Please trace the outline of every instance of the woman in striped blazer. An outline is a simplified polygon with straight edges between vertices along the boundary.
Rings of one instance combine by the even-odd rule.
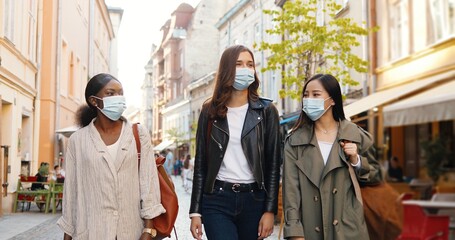
[[[63,214],[57,223],[64,232],[64,239],[116,239],[120,240],[141,239],[151,239],[156,232],[153,228],[153,218],[166,211],[161,204],[158,177],[149,135],[145,129],[139,126],[139,133],[141,145],[141,163],[138,171],[138,164],[137,151],[131,124],[121,116],[126,107],[122,85],[117,79],[108,74],[101,73],[90,79],[85,90],[85,99],[87,104],[78,110],[77,119],[82,128],[75,132],[69,139],[65,159],[66,176],[64,185]]]

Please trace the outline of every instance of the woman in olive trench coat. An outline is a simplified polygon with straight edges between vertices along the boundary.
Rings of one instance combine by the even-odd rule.
[[[284,237],[288,239],[305,239],[309,240],[326,239],[363,239],[369,239],[367,227],[365,222],[362,203],[357,200],[353,184],[349,172],[349,165],[352,165],[358,182],[364,184],[375,184],[381,181],[381,177],[378,163],[374,157],[374,148],[371,136],[359,127],[345,119],[342,104],[341,92],[337,79],[328,74],[317,74],[307,81],[303,90],[303,110],[298,121],[287,138],[284,149],[283,182],[283,207],[285,216]]]

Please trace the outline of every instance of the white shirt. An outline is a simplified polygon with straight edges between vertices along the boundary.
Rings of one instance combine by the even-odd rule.
[[[123,131],[122,131],[124,127],[125,123],[124,121],[122,124],[122,129],[119,137],[116,142],[110,145],[107,145],[107,148],[108,152],[112,158],[110,159],[117,160],[116,156],[117,156],[119,145],[120,140],[122,137]]]
[[[219,180],[234,183],[251,183],[255,181],[252,171],[248,163],[242,148],[241,143],[241,136],[246,115],[248,108],[248,104],[238,107],[228,107],[227,115],[227,119],[229,128],[229,140],[223,160],[217,178]]]
[[[319,147],[323,158],[324,164],[325,166],[327,163],[327,162],[331,149],[333,145],[333,143],[321,141],[318,141]]]

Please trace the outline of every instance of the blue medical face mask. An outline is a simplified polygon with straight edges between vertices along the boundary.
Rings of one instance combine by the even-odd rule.
[[[247,89],[255,80],[254,75],[254,71],[253,69],[245,68],[237,68],[236,71],[235,81],[234,82],[233,87],[237,90],[241,91]]]
[[[119,95],[117,96],[110,96],[102,98],[102,99],[98,97],[94,96],[92,97],[99,99],[103,101],[103,109],[100,109],[97,105],[97,107],[105,116],[113,121],[117,121],[121,116],[125,110],[126,108],[126,101],[124,96]]]
[[[330,97],[329,97],[325,99],[315,98],[303,98],[303,107],[302,109],[306,114],[312,121],[316,121],[317,120],[324,115],[324,114],[331,106],[331,105],[326,109],[324,109],[324,104],[326,100],[332,98]]]

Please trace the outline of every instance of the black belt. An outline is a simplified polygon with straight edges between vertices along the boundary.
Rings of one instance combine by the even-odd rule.
[[[256,182],[247,184],[239,183],[231,183],[223,181],[217,180],[215,180],[215,186],[217,186],[222,188],[225,190],[231,190],[234,192],[251,192],[258,191],[259,189],[258,185]]]

